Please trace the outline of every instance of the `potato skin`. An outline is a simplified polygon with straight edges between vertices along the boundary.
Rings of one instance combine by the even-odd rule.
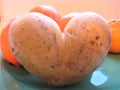
[[[67,25],[64,32],[61,32],[59,27],[53,20],[46,16],[38,13],[29,13],[19,17],[13,22],[9,33],[9,39],[11,48],[14,54],[21,64],[30,72],[35,75],[39,77],[43,80],[50,85],[56,86],[60,86],[69,85],[78,82],[93,71],[94,70],[95,70],[102,61],[105,56],[106,56],[110,46],[111,40],[111,32],[109,26],[105,20],[104,18],[103,18],[99,15],[95,13],[89,12],[84,12],[86,13],[81,13],[74,17]]]

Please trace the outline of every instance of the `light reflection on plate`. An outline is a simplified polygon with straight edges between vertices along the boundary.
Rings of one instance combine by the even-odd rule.
[[[105,83],[108,79],[109,78],[100,71],[94,71],[90,80],[91,83],[96,86],[99,86]]]
[[[87,77],[80,81],[79,83],[72,85],[64,87],[58,88],[46,86],[41,80],[36,77],[32,75],[23,68],[21,67],[15,67],[8,63],[4,60],[0,58],[0,90],[120,90],[120,54],[108,54],[108,55],[99,67],[92,73]]]

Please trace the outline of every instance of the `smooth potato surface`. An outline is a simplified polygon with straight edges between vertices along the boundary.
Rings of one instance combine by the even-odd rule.
[[[65,32],[61,32],[59,26],[53,20],[46,16],[38,13],[29,13],[19,17],[13,22],[9,33],[10,43],[11,48],[14,54],[19,61],[28,71],[37,76],[49,84],[55,86],[62,86],[71,84],[75,83],[79,81],[96,69],[96,68],[101,62],[108,52],[111,41],[111,32],[109,27],[105,20],[99,15],[95,13],[89,12],[84,12],[86,13],[81,13],[74,17],[67,25],[64,31]]]

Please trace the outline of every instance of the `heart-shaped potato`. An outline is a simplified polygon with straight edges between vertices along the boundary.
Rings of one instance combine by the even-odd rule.
[[[81,13],[72,18],[65,28],[65,29],[62,33],[59,27],[56,23],[55,21],[44,15],[39,13],[29,13],[16,18],[16,20],[12,23],[9,34],[10,47],[15,56],[24,67],[27,70],[33,74],[39,77],[46,82],[51,85],[58,86],[62,86],[71,84],[75,83],[79,81],[96,69],[96,68],[101,62],[108,52],[111,41],[111,32],[109,26],[103,18],[99,15],[95,13],[89,12],[84,12],[86,13]]]

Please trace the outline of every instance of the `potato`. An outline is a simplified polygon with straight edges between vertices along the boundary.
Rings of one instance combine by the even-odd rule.
[[[62,33],[59,27],[55,22],[55,21],[44,15],[39,13],[29,13],[16,18],[16,19],[12,24],[10,28],[9,37],[10,45],[11,49],[15,56],[24,67],[24,68],[30,72],[43,80],[50,85],[56,86],[60,86],[69,85],[78,82],[89,74],[96,69],[103,59],[107,54],[110,46],[111,40],[111,32],[109,26],[106,22],[106,20],[99,15],[95,13],[91,12],[85,12],[79,14],[70,20],[65,29]]]

